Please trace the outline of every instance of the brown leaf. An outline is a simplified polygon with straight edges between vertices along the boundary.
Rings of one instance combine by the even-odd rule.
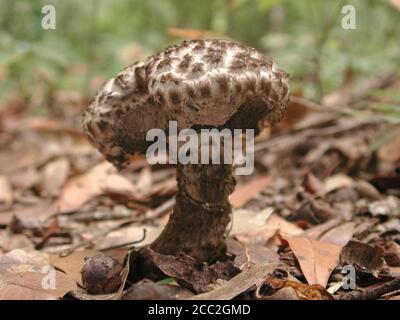
[[[267,208],[260,211],[252,211],[241,209],[233,210],[232,225],[230,235],[246,234],[255,230],[258,230],[264,226],[267,220],[271,215],[274,209],[271,208]]]
[[[385,241],[384,252],[384,257],[387,264],[392,267],[400,267],[400,245],[399,245],[395,242],[391,240],[390,240],[386,242]]]
[[[277,299],[280,295],[282,298],[286,298],[286,300],[300,300],[298,299],[307,300],[333,300],[333,298],[324,288],[317,284],[311,285],[304,284],[296,281],[286,280],[280,279],[272,276],[266,275],[266,283],[274,288],[281,288],[274,295],[266,298],[268,300],[279,300]],[[279,295],[277,294],[284,289],[288,289],[289,288],[293,289],[293,291],[285,291]],[[291,293],[288,295],[286,294]]]
[[[279,262],[279,255],[272,250],[264,246],[258,245],[247,244],[243,244],[233,239],[227,239],[227,251],[235,256],[233,264],[242,270],[247,270],[253,265],[267,264]]]
[[[13,191],[10,183],[8,179],[4,176],[0,176],[0,204],[7,205],[5,206],[10,206],[13,202],[14,194],[13,196]]]
[[[174,300],[178,299],[178,295],[182,295],[182,289],[176,286],[162,285],[154,282],[148,279],[144,279],[139,282],[132,285],[129,289],[125,291],[120,300]],[[189,297],[192,295],[188,294],[186,295]]]
[[[43,167],[40,173],[40,177],[38,182],[38,186],[41,192],[45,195],[54,196],[58,195],[61,188],[67,180],[70,170],[70,165],[69,161],[65,158],[59,158],[48,163]]]
[[[257,287],[265,281],[264,278],[267,274],[273,272],[277,266],[276,264],[270,264],[266,265],[255,265],[251,267],[247,270],[237,275],[230,280],[224,283],[219,287],[212,291],[198,295],[197,295],[189,300],[230,300],[241,294],[249,289],[254,285]]]
[[[158,253],[147,247],[146,249],[142,250],[142,254],[146,256],[146,260],[150,261],[162,271],[166,275],[175,278],[178,284],[194,292],[199,293],[208,291],[208,285],[215,283],[219,279],[226,280],[230,279],[241,271],[230,262],[218,262],[209,266],[203,262],[199,262],[189,256],[181,253],[177,256],[165,255]]]
[[[136,189],[127,179],[116,173],[114,168],[109,164],[104,162],[95,167],[87,173],[74,178],[67,182],[67,183],[63,189],[57,203],[60,213],[70,212],[78,210],[84,204],[91,199],[105,193],[109,193],[127,196],[133,195],[135,193]]]
[[[140,173],[137,180],[136,185],[138,189],[141,193],[145,194],[149,193],[152,187],[152,174],[151,170],[149,166],[145,166]]]
[[[340,258],[342,264],[349,264],[354,266],[358,268],[362,271],[374,274],[378,273],[382,269],[383,265],[383,257],[384,253],[382,248],[378,247],[374,247],[370,245],[355,241],[350,241],[343,249],[341,253]]]
[[[268,217],[266,222],[261,226],[257,228],[250,229],[244,232],[236,234],[235,236],[240,242],[248,244],[253,244],[266,245],[268,241],[278,233],[285,238],[286,237],[298,236],[303,233],[302,229],[280,217],[277,215],[273,214]],[[252,219],[250,215],[247,220]]]
[[[320,180],[313,174],[309,171],[305,176],[303,180],[302,184],[306,191],[312,194],[319,194],[321,195],[325,194],[325,188],[324,183]]]
[[[312,224],[319,224],[329,220],[338,215],[334,208],[327,202],[321,199],[309,199],[304,201],[298,211],[297,219],[302,219]]]
[[[8,225],[12,220],[14,216],[21,219],[32,218],[44,220],[57,213],[57,207],[55,204],[44,202],[32,206],[26,207],[16,208],[8,211],[0,212],[0,225]]]
[[[54,271],[55,281],[55,288],[47,288],[43,283],[46,273],[38,272],[0,273],[0,300],[7,300],[11,299],[20,300],[32,300],[53,299],[62,297],[68,292],[76,290],[77,286],[75,282],[66,275],[58,271]]]
[[[371,179],[369,182],[373,185],[378,189],[380,190],[395,189],[399,189],[400,187],[400,175],[396,174],[397,175],[379,175]]]
[[[74,280],[73,280],[66,275],[54,269],[52,270],[49,264],[49,258],[47,254],[36,251],[27,252],[17,249],[0,256],[0,299],[30,299],[54,299],[64,296],[68,291],[76,290],[77,286]],[[52,283],[47,281],[46,277],[50,277],[55,276],[54,287],[45,286]]]
[[[40,272],[43,267],[49,264],[49,260],[48,254],[37,251],[33,251],[27,252],[23,250],[19,249],[14,250],[0,256],[0,273],[23,272]]]
[[[297,237],[298,238],[288,238],[289,245],[299,262],[302,271],[309,285],[318,284],[325,288],[328,282],[329,277],[334,268],[339,264],[339,258],[341,250],[340,246],[334,244],[326,243],[309,239]]]
[[[342,247],[346,245],[353,237],[354,230],[355,226],[355,222],[348,222],[335,227],[324,234],[319,238],[319,242],[320,241],[328,243],[336,244]]]
[[[304,231],[303,235],[301,236],[312,239],[317,240],[326,232],[333,228],[341,223],[341,219],[339,218],[335,218],[327,221],[321,224],[312,227]]]
[[[265,190],[272,182],[272,177],[268,176],[262,176],[254,179],[245,185],[239,186],[235,190],[230,197],[231,204],[235,208],[239,208],[243,206],[253,198],[261,192]]]
[[[86,250],[82,251],[76,251],[67,256],[61,257],[58,255],[50,255],[50,264],[57,268],[57,269],[61,270],[69,276],[74,280],[81,286],[83,286],[81,276],[81,270],[85,262],[85,257],[90,257],[96,254],[96,251],[92,250]]]
[[[14,249],[33,250],[35,246],[34,245],[33,243],[26,235],[22,234],[16,234],[7,229],[3,230],[0,230],[0,249],[2,249],[7,252],[14,250]]]
[[[283,287],[283,288],[278,290],[278,291],[273,294],[269,296],[264,297],[263,300],[301,300],[299,296],[297,294],[295,289],[291,287]]]
[[[394,163],[399,160],[400,160],[400,129],[398,128],[393,128],[393,136],[396,137],[389,142],[380,147],[377,153],[378,158],[381,160]]]
[[[338,174],[329,177],[325,179],[324,184],[324,188],[326,192],[326,193],[345,187],[352,187],[355,185],[355,181],[353,179],[346,175],[342,174]]]

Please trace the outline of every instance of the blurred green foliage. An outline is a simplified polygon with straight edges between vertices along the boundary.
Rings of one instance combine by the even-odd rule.
[[[284,69],[290,73],[294,90],[301,90],[306,97],[317,99],[322,95],[340,86],[348,69],[359,78],[399,68],[400,12],[386,0],[200,0],[196,1],[186,0],[67,0],[0,0],[0,102],[4,101],[11,93],[29,101],[39,93],[49,97],[55,90],[64,89],[75,90],[85,95],[91,96],[101,81],[115,74],[126,65],[157,51],[169,44],[180,42],[182,38],[167,32],[169,28],[208,30],[221,37],[228,37],[234,40],[254,47],[274,57]],[[346,4],[352,4],[356,9],[357,29],[345,31],[341,26],[341,7]],[[55,5],[57,30],[43,30],[41,26],[42,6],[48,4]],[[42,104],[49,100],[42,99]]]

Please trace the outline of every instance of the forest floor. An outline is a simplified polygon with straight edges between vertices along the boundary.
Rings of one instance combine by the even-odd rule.
[[[155,263],[165,276],[161,281],[133,279],[132,263],[135,250],[151,243],[161,232],[173,207],[176,187],[174,166],[149,166],[144,158],[137,158],[132,173],[121,175],[86,141],[77,118],[87,102],[65,92],[58,95],[59,103],[63,105],[62,112],[53,111],[51,116],[30,116],[19,103],[11,103],[1,111],[0,122],[0,298],[29,299],[248,299],[400,299],[400,129],[365,110],[369,105],[389,98],[376,94],[377,90],[400,91],[400,80],[392,75],[382,75],[331,93],[323,98],[321,104],[313,103],[297,95],[293,95],[286,119],[277,127],[257,138],[255,148],[255,170],[252,175],[237,177],[236,191],[230,196],[233,210],[225,260],[210,265],[202,264],[184,255],[174,257],[152,253]],[[100,253],[114,259],[118,272],[110,276],[118,277],[113,289],[99,288],[99,294],[89,294],[82,284],[81,271],[86,259]],[[56,280],[53,288],[51,275]]]

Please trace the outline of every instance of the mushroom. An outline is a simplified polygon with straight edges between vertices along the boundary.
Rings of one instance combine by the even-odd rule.
[[[168,47],[160,53],[150,57],[144,62],[136,63],[124,69],[114,78],[108,81],[98,92],[83,115],[83,127],[90,141],[105,157],[119,169],[129,168],[131,156],[137,153],[144,154],[152,142],[146,140],[146,134],[150,129],[159,128],[168,133],[168,121],[176,121],[178,130],[190,128],[201,134],[202,128],[233,129],[254,129],[256,134],[265,126],[279,121],[285,113],[289,98],[288,75],[278,67],[272,59],[264,56],[254,49],[230,41],[212,39],[214,40],[192,40]],[[231,213],[229,195],[233,192],[235,184],[232,164],[227,163],[195,164],[185,164],[177,163],[177,178],[178,188],[175,207],[167,225],[157,240],[150,245],[155,252],[175,255],[181,251],[199,260],[204,261],[215,259],[224,247],[224,238]]]

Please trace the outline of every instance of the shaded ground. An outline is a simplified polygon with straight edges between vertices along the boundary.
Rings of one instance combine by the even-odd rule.
[[[87,103],[66,94],[62,102],[69,113],[55,113],[51,116],[28,117],[23,106],[11,103],[2,111],[0,122],[0,298],[134,299],[156,298],[255,299],[397,299],[400,273],[400,129],[379,114],[369,111],[372,105],[383,102],[399,105],[398,98],[390,98],[380,93],[399,91],[400,81],[391,75],[384,75],[325,96],[320,106],[295,95],[292,100],[286,120],[271,132],[265,132],[257,139],[254,175],[237,178],[238,184],[231,200],[234,208],[233,221],[227,241],[227,257],[209,267],[183,255],[176,257],[160,255],[148,250],[147,254],[164,275],[161,282],[137,279],[134,248],[144,247],[154,240],[167,222],[176,189],[175,170],[172,166],[148,166],[144,158],[137,158],[135,171],[127,175],[119,175],[83,137],[77,118]],[[118,279],[112,293],[98,295],[88,294],[83,287],[80,271],[84,264],[84,258],[101,252],[114,259],[121,265],[114,277]],[[42,280],[48,273],[43,267],[56,266],[56,290],[43,287]],[[350,283],[355,275],[355,290],[344,290],[342,283]]]

